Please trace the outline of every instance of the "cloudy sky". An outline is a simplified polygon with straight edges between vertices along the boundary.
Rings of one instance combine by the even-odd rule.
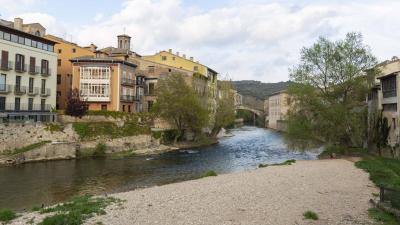
[[[375,55],[381,60],[388,59],[395,55],[400,55],[400,18],[398,20],[399,0],[333,0],[327,1],[319,0],[193,0],[30,0],[0,0],[0,18],[10,20],[18,16],[24,18],[25,22],[40,22],[47,28],[48,32],[84,46],[93,43],[101,47],[116,46],[116,35],[124,32],[133,37],[132,50],[144,55],[153,54],[161,50],[172,49],[188,55],[235,80],[258,80],[266,82],[288,81],[288,68],[297,63],[300,49],[304,46],[309,46],[320,36],[336,39],[343,38],[346,32],[355,31],[363,33],[366,44],[370,45]]]

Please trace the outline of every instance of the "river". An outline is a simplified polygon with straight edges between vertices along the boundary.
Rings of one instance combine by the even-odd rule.
[[[194,150],[184,150],[153,156],[136,156],[120,159],[114,159],[108,158],[42,162],[21,165],[10,167],[0,167],[0,208],[9,208],[17,210],[31,209],[32,206],[48,205],[67,200],[73,196],[89,193],[93,194],[112,193],[165,184],[199,178],[206,170],[215,170],[218,174],[255,169],[261,163],[278,163],[289,159],[310,160],[317,158],[318,151],[295,151],[288,148],[280,133],[265,129],[253,127],[243,127],[231,130],[233,136],[222,138],[218,144]]]

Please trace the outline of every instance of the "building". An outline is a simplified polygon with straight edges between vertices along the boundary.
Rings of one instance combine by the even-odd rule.
[[[377,113],[382,112],[383,116],[387,118],[390,127],[390,131],[388,141],[391,146],[398,144],[400,140],[399,117],[399,112],[398,103],[400,100],[400,90],[396,87],[400,87],[400,79],[399,75],[400,71],[400,61],[397,57],[393,57],[392,60],[388,60],[377,65],[380,72],[377,76],[374,84],[368,97],[368,104],[370,113],[376,112]]]
[[[49,122],[55,120],[55,114],[51,111],[56,108],[56,87],[57,55],[54,51],[55,42],[44,38],[43,37],[46,31],[44,27],[37,23],[31,24],[23,24],[22,18],[16,18],[13,22],[0,20],[0,49],[1,53],[0,57],[0,122],[9,121],[44,121]]]
[[[51,35],[46,35],[45,38],[55,42],[57,42],[55,46],[55,51],[58,55],[57,64],[57,88],[56,109],[65,109],[66,107],[67,100],[71,93],[72,89],[72,64],[70,59],[83,56],[93,56],[95,51],[97,47],[93,44],[88,47],[83,47],[79,46],[75,43],[69,42],[61,38]]]
[[[142,110],[141,99],[144,93],[144,76],[137,73],[136,69],[137,65],[129,61],[110,56],[102,52],[96,52],[95,56],[89,56],[77,57],[70,60],[72,63],[72,71],[73,77],[72,88],[80,91],[81,98],[88,103],[89,110],[121,111],[130,113],[133,112],[141,112]]]
[[[266,127],[280,131],[286,130],[285,129],[285,118],[290,107],[291,103],[291,99],[289,95],[287,94],[286,90],[282,90],[282,91],[277,92],[269,96],[268,100],[268,115],[266,121]]]

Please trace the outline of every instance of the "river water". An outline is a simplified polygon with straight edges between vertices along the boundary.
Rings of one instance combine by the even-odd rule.
[[[137,156],[121,159],[104,158],[31,163],[12,167],[0,167],[0,208],[9,208],[17,210],[31,209],[32,206],[47,205],[67,200],[73,196],[89,193],[96,194],[117,192],[199,178],[206,170],[215,170],[218,174],[255,169],[261,163],[278,163],[289,159],[308,160],[317,159],[318,150],[303,151],[301,152],[288,149],[280,133],[265,129],[253,127],[243,127],[231,130],[233,136],[222,138],[219,144],[198,149],[172,152],[154,156]]]

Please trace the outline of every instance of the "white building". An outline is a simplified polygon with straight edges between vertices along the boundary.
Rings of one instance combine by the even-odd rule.
[[[54,51],[55,42],[44,39],[45,29],[39,24],[28,24],[24,25],[22,19],[17,18],[14,22],[0,20],[0,122],[11,121],[22,121],[26,120],[37,121],[54,121],[55,114],[51,112],[56,106],[56,91],[57,55]]]

